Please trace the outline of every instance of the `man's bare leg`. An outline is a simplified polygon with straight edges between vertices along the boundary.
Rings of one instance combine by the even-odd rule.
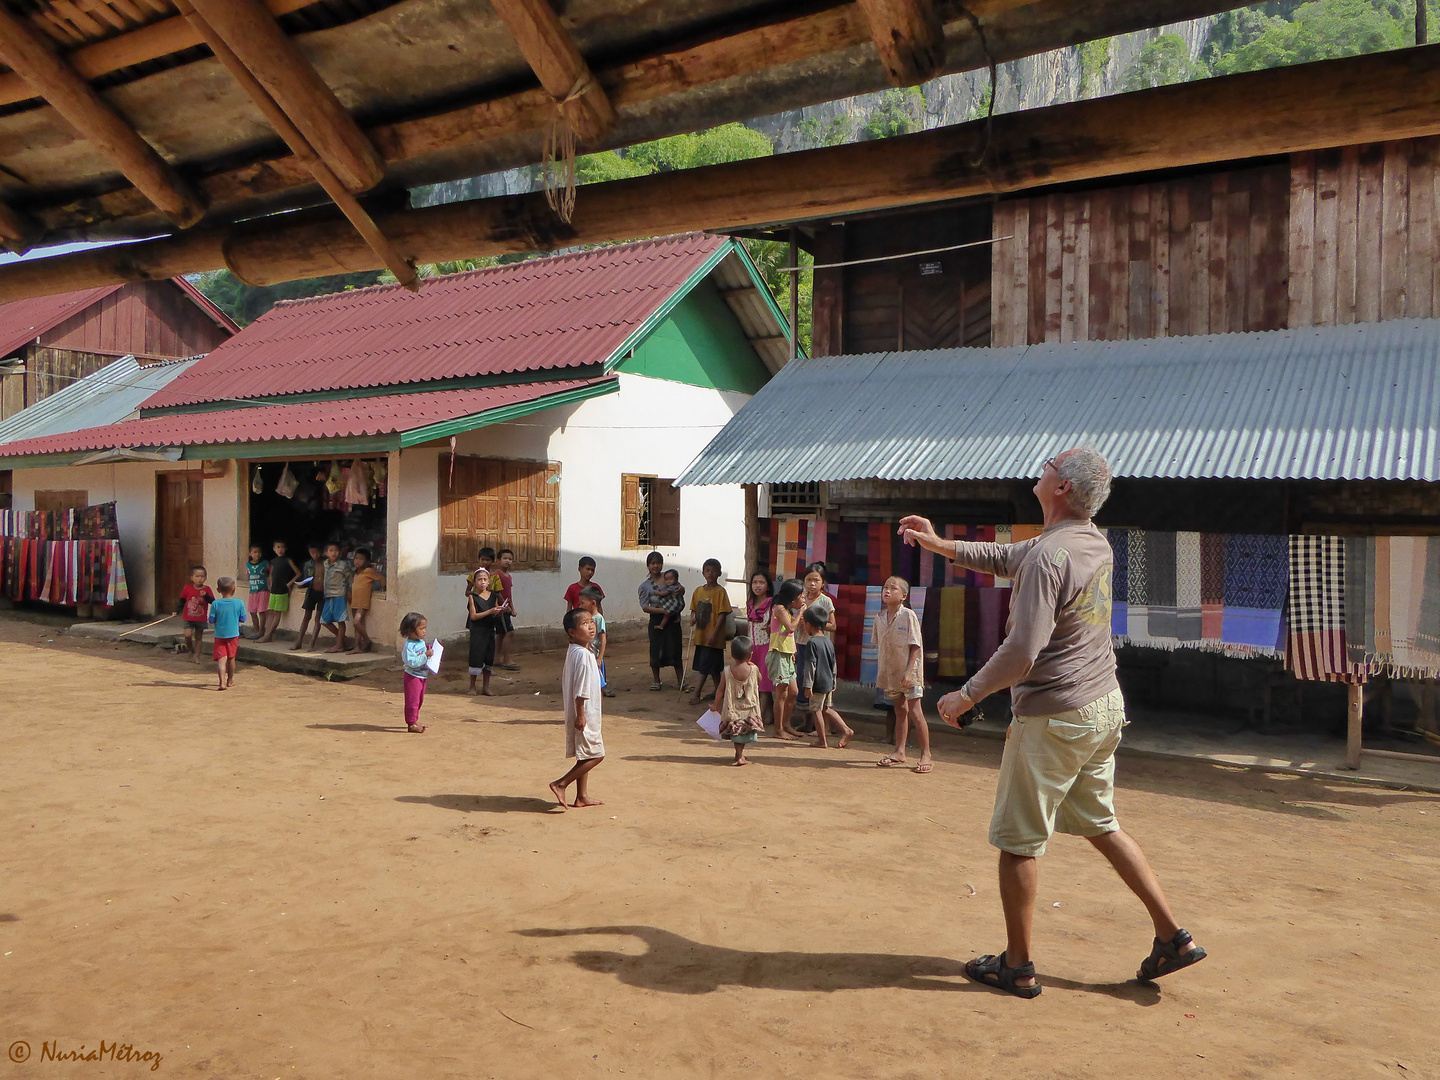
[[[1034,903],[1038,893],[1038,864],[1034,857],[1021,856],[1001,850],[998,869],[999,888],[1007,931],[1007,946],[1003,961],[1006,967],[1015,968],[1029,962]],[[1015,986],[1026,987],[1036,985],[1033,977],[1015,979]],[[897,708],[897,725],[900,712]]]
[[[1138,843],[1122,829],[1098,836],[1087,838],[1098,851],[1105,856],[1122,880],[1141,901],[1152,918],[1156,937],[1163,941],[1170,941],[1179,929],[1156,876]],[[1181,954],[1190,952],[1194,947],[1193,941],[1180,949]]]

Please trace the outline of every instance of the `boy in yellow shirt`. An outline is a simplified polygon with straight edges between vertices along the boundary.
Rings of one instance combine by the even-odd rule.
[[[705,585],[693,591],[690,607],[694,649],[692,668],[700,677],[689,703],[695,706],[703,702],[706,678],[711,678],[717,691],[724,669],[725,617],[732,609],[727,592],[719,580],[722,570],[719,560],[707,559],[702,566]]]

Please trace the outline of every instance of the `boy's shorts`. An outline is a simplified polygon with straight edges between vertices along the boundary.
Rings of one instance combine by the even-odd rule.
[[[321,612],[321,622],[335,624],[347,622],[347,599],[342,596],[325,598]]]
[[[246,603],[246,611],[250,614],[257,614],[267,610],[271,594],[267,591],[248,593]]]
[[[269,594],[269,602],[267,611],[288,612],[290,604],[290,595],[288,591],[281,592],[273,592]]]
[[[898,690],[887,690],[886,695],[892,701],[897,701],[901,699],[910,700],[918,700],[923,698],[924,692],[924,686],[918,686],[908,687]]]
[[[238,638],[215,638],[214,643],[212,658],[216,660],[228,658],[235,658],[238,654]]]
[[[828,708],[833,708],[833,692],[826,692],[818,694],[810,692],[808,698],[796,706],[801,712],[816,713]]]
[[[794,681],[796,672],[794,654],[779,652],[769,649],[766,655],[766,666],[772,682],[777,686],[788,684]]]
[[[1049,716],[1014,717],[1007,732],[989,835],[991,845],[1016,855],[1034,857],[1042,856],[1053,831],[1090,838],[1118,830],[1113,806],[1114,754],[1126,722],[1123,697],[1118,688],[1080,709]]]
[[[303,601],[303,610],[307,612],[312,612],[321,607],[324,599],[323,593],[307,588],[305,594]]]
[[[512,615],[508,612],[503,615],[499,621],[500,625],[497,631],[497,636],[507,633],[514,632],[514,627]]]

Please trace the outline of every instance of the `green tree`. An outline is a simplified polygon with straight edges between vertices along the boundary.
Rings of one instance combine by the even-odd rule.
[[[1177,34],[1170,33],[1160,35],[1140,50],[1127,69],[1120,88],[1125,92],[1146,89],[1202,78],[1207,74],[1205,67],[1191,59],[1186,41]]]
[[[1103,38],[1082,43],[1078,49],[1079,68],[1079,98],[1094,96],[1102,89],[1104,73],[1109,64],[1111,53],[1111,39]]]
[[[867,141],[911,133],[922,129],[925,106],[924,99],[918,87],[908,87],[887,90],[881,93],[877,107],[871,112],[859,135],[859,141]]]
[[[1272,16],[1262,25],[1252,22],[1250,39],[1233,51],[1217,58],[1215,69],[1221,74],[1270,68],[1397,48],[1411,42],[1413,30],[1407,32],[1407,23],[1413,24],[1413,3],[1407,11],[1401,4],[1380,0],[1312,0],[1295,8],[1290,18]]]

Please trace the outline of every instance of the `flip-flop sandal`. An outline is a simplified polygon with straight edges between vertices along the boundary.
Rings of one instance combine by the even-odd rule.
[[[933,763],[920,763],[915,766],[912,771],[919,774],[926,774],[931,772],[933,768]]]
[[[899,759],[889,755],[878,760],[875,764],[879,767],[891,767],[897,765],[906,765],[906,759]]]
[[[1038,982],[1034,986],[1023,987],[1016,985],[1018,979],[1035,977],[1035,969],[1033,961],[1017,967],[1007,967],[1004,962],[1005,953],[998,955],[984,955],[968,961],[964,968],[965,975],[973,981],[981,985],[1001,990],[1025,999],[1032,999],[1040,995],[1042,989]]]
[[[1151,954],[1143,960],[1136,977],[1141,981],[1152,981],[1199,962],[1207,956],[1206,951],[1197,945],[1186,954],[1179,951],[1193,940],[1192,935],[1181,927],[1168,943],[1155,938]]]
[[[661,683],[657,682],[652,683],[649,689],[652,691],[661,691],[663,688]]]

